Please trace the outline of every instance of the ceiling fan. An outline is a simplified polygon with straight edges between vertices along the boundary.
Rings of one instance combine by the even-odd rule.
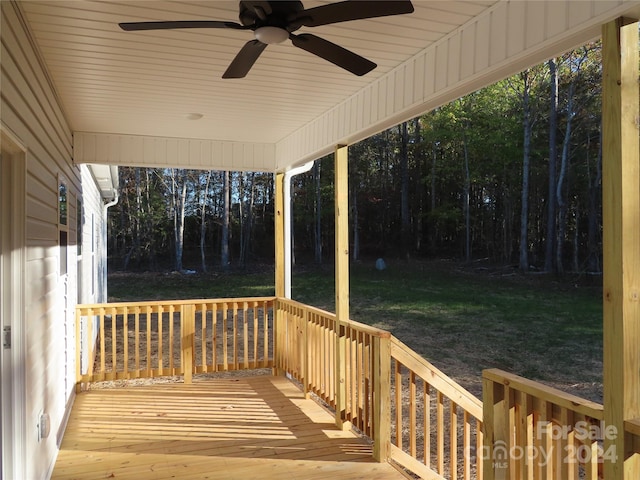
[[[239,18],[241,23],[211,20],[127,22],[118,24],[125,31],[196,28],[226,28],[238,30],[252,30],[256,38],[244,44],[221,78],[244,78],[268,44],[285,42],[289,38],[293,45],[322,58],[360,77],[378,66],[373,62],[342,47],[312,34],[305,33],[297,34],[292,33],[303,27],[314,27],[348,21],[410,13],[414,10],[410,0],[342,1],[305,9],[301,1],[264,1],[242,0],[239,4]]]

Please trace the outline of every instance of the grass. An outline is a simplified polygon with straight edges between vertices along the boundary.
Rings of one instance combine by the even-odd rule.
[[[378,272],[371,263],[351,266],[351,318],[389,331],[477,395],[481,394],[481,370],[487,368],[500,368],[596,401],[602,401],[602,312],[601,289],[558,282],[548,277],[523,276],[463,268],[451,262],[400,262]],[[182,298],[201,298],[259,296],[274,295],[273,272],[268,268],[253,274],[188,275],[170,274],[114,274],[109,277],[110,301]],[[296,300],[334,312],[333,269],[301,269],[294,273],[292,297]]]

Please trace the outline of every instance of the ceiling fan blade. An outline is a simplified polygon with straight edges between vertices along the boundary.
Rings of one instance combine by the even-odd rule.
[[[291,34],[290,37],[295,46],[318,56],[356,75],[361,76],[373,70],[377,65],[373,62],[350,51],[338,45],[311,34],[305,34],[297,35]]]
[[[157,30],[168,29],[202,28],[223,28],[240,29],[244,30],[249,28],[234,22],[222,21],[195,20],[193,21],[160,21],[138,22],[132,22],[118,23],[121,29],[127,31]]]
[[[251,40],[245,44],[233,60],[221,78],[241,78],[245,77],[255,62],[259,57],[266,47],[267,45],[257,40]]]
[[[393,0],[389,1],[381,0],[379,1],[343,1],[320,6],[308,9],[298,13],[291,21],[291,23],[312,27],[348,21],[402,14],[411,13],[415,10],[410,0]]]

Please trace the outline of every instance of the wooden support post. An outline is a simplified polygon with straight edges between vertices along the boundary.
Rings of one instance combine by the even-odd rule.
[[[505,398],[505,387],[483,376],[483,418],[484,432],[483,436],[484,444],[481,454],[483,458],[483,479],[488,480],[506,480],[510,478],[510,466],[509,449],[510,441],[508,408],[508,398]]]
[[[638,59],[638,22],[620,18],[603,26],[603,90],[602,94],[603,162],[603,251],[604,267],[603,290],[604,340],[603,376],[604,384],[604,418],[607,429],[604,441],[604,477],[608,480],[634,480],[640,478],[640,455],[631,453],[625,441],[624,421],[640,417],[640,303],[640,172]]]
[[[349,226],[348,203],[348,147],[340,144],[335,150],[334,183],[335,207],[335,294],[336,316],[335,380],[336,384],[335,390],[336,394],[336,425],[340,428],[347,429],[351,427],[349,422],[345,422],[347,393],[346,388],[346,366],[345,362],[346,340],[343,324],[349,319]]]
[[[82,352],[81,345],[82,347],[81,328],[81,320],[80,311],[77,307],[75,310],[75,326],[76,348],[76,382],[75,389],[76,393],[80,392],[82,388]],[[89,343],[91,340],[89,338]]]
[[[391,432],[391,398],[390,385],[391,375],[390,334],[383,336],[377,336],[373,337],[373,347],[374,351],[373,362],[373,390],[374,394],[373,403],[373,442],[374,440],[373,453],[374,459],[379,462],[387,462],[390,456]]]
[[[180,314],[181,318],[181,360],[185,384],[191,384],[194,367],[194,353],[195,331],[195,307],[191,304],[185,304],[187,305],[182,305]]]
[[[285,276],[284,233],[284,189],[285,173],[277,173],[275,176],[275,210],[274,214],[275,256],[275,291],[276,301],[274,305],[274,326],[273,339],[274,343],[273,356],[274,361],[273,374],[276,375],[283,373],[282,357],[284,345],[282,345],[283,311],[278,305],[278,299],[285,297]]]
[[[284,186],[285,173],[277,173],[275,177],[275,213],[274,217],[275,221],[275,297],[284,297],[285,291],[284,287],[285,283],[284,248]]]

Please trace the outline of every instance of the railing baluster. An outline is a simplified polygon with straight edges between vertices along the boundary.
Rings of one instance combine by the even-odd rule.
[[[218,338],[219,340],[218,331],[218,304],[214,303],[211,307],[211,364],[214,366],[212,371],[217,372],[218,370]]]
[[[170,376],[174,374],[174,329],[174,320],[175,310],[174,305],[169,305],[169,339],[168,345],[169,353],[169,368]]]
[[[135,359],[135,376],[140,378],[140,323],[140,307],[136,306],[134,309],[134,337]]]
[[[253,348],[252,355],[253,363],[252,361],[253,368],[258,368],[258,355],[259,333],[259,310],[257,302],[252,302],[253,331]]]
[[[146,363],[145,361],[146,369],[146,377],[152,376],[151,350],[151,324],[152,310],[151,306],[147,306],[146,309]]]
[[[100,330],[99,334],[100,336],[100,370],[101,380],[105,379],[106,366],[105,365],[106,358],[106,354],[105,324],[105,309],[100,307],[99,314]]]
[[[226,371],[228,370],[228,304],[223,302],[222,319],[222,330],[223,338],[222,336],[223,358],[223,370]]]
[[[483,459],[483,454],[484,436],[483,421],[476,419],[476,476],[477,480],[484,480]],[[532,474],[529,478],[529,479],[533,479]]]
[[[471,442],[471,417],[469,413],[465,410],[463,410],[463,480],[471,480],[471,464],[470,460]]]
[[[233,341],[233,369],[238,371],[239,367],[239,362],[238,333],[238,303],[233,301],[233,311],[232,309],[233,317],[233,335],[232,339]]]
[[[163,364],[164,366],[163,357],[163,316],[164,310],[162,306],[159,306],[157,315],[158,323],[158,338],[157,342],[158,346],[158,375],[163,375]]]
[[[450,476],[451,480],[457,480],[458,457],[457,453],[458,447],[457,437],[458,421],[457,404],[452,400],[450,400],[450,423],[449,427],[450,441],[449,445],[450,453]]]
[[[424,464],[429,468],[431,464],[431,396],[430,387],[426,379],[423,383],[423,403],[424,407],[423,426],[423,446]]]
[[[403,433],[402,410],[403,403],[402,400],[402,372],[401,374],[402,364],[396,360],[395,365],[395,392],[396,434],[396,446],[400,449],[402,449],[403,443]]]
[[[436,406],[437,410],[436,415],[437,447],[437,471],[440,475],[444,475],[444,395],[438,390],[436,393]]]
[[[247,369],[249,368],[249,341],[248,334],[249,336],[248,311],[248,305],[246,301],[242,304],[243,320],[243,364],[242,368]]]
[[[416,394],[416,377],[414,371],[410,369],[409,374],[409,454],[413,457],[415,457],[417,453],[416,422],[417,417]]]

